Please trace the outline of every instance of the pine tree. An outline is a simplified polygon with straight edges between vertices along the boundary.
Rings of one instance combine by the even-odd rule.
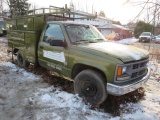
[[[13,17],[17,15],[23,15],[27,13],[25,12],[29,9],[30,5],[28,2],[28,0],[9,0],[9,5],[11,13],[11,14]]]
[[[135,37],[138,38],[142,32],[152,32],[152,31],[154,27],[152,24],[146,23],[143,21],[139,21],[136,26],[134,32]]]
[[[106,17],[105,13],[103,12],[105,11],[100,11],[99,14],[99,16]]]

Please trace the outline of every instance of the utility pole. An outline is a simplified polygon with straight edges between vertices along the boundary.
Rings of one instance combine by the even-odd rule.
[[[86,1],[86,12],[88,12],[87,0]]]
[[[149,16],[150,11],[150,7],[148,5],[147,8],[147,23],[149,23],[150,19],[150,14]]]
[[[71,0],[70,5],[71,6],[69,6],[71,11],[75,11],[75,7],[72,0]]]
[[[154,26],[153,30],[153,34],[155,34],[155,30],[156,20],[157,6],[156,4],[155,7],[153,15],[153,26]]]
[[[0,10],[1,12],[1,16],[3,16],[3,1],[1,0]]]

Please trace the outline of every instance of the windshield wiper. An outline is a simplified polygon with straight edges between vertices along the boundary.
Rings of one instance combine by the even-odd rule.
[[[94,38],[94,41],[97,42],[108,42],[108,40],[101,38]]]
[[[78,44],[85,43],[96,43],[97,41],[90,40],[86,39],[82,39],[80,40],[74,42],[76,43],[80,43]]]
[[[90,39],[82,39],[79,41],[83,41],[91,43],[96,43],[97,41]]]
[[[93,40],[101,41],[105,41],[105,40],[101,38],[97,38]]]

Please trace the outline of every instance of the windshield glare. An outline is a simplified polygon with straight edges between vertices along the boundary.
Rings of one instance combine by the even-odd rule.
[[[87,25],[77,25],[71,24],[73,25],[68,25],[66,26],[66,30],[72,43],[83,41],[98,42],[98,40],[103,40],[104,42],[105,38],[103,36],[95,27]]]
[[[0,27],[5,28],[6,28],[5,23],[4,21],[0,21]]]
[[[147,36],[151,36],[151,33],[142,33],[142,35]]]

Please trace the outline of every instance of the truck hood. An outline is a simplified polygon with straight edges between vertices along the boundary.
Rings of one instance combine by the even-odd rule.
[[[109,55],[117,58],[124,62],[127,62],[134,61],[146,58],[150,55],[149,54],[146,50],[140,49],[136,47],[129,45],[124,45],[111,42],[102,42],[98,43],[92,43],[87,45],[83,45],[79,47],[95,50],[101,52],[102,52]]]
[[[138,37],[144,37],[151,38],[151,36],[142,36],[144,35]]]

